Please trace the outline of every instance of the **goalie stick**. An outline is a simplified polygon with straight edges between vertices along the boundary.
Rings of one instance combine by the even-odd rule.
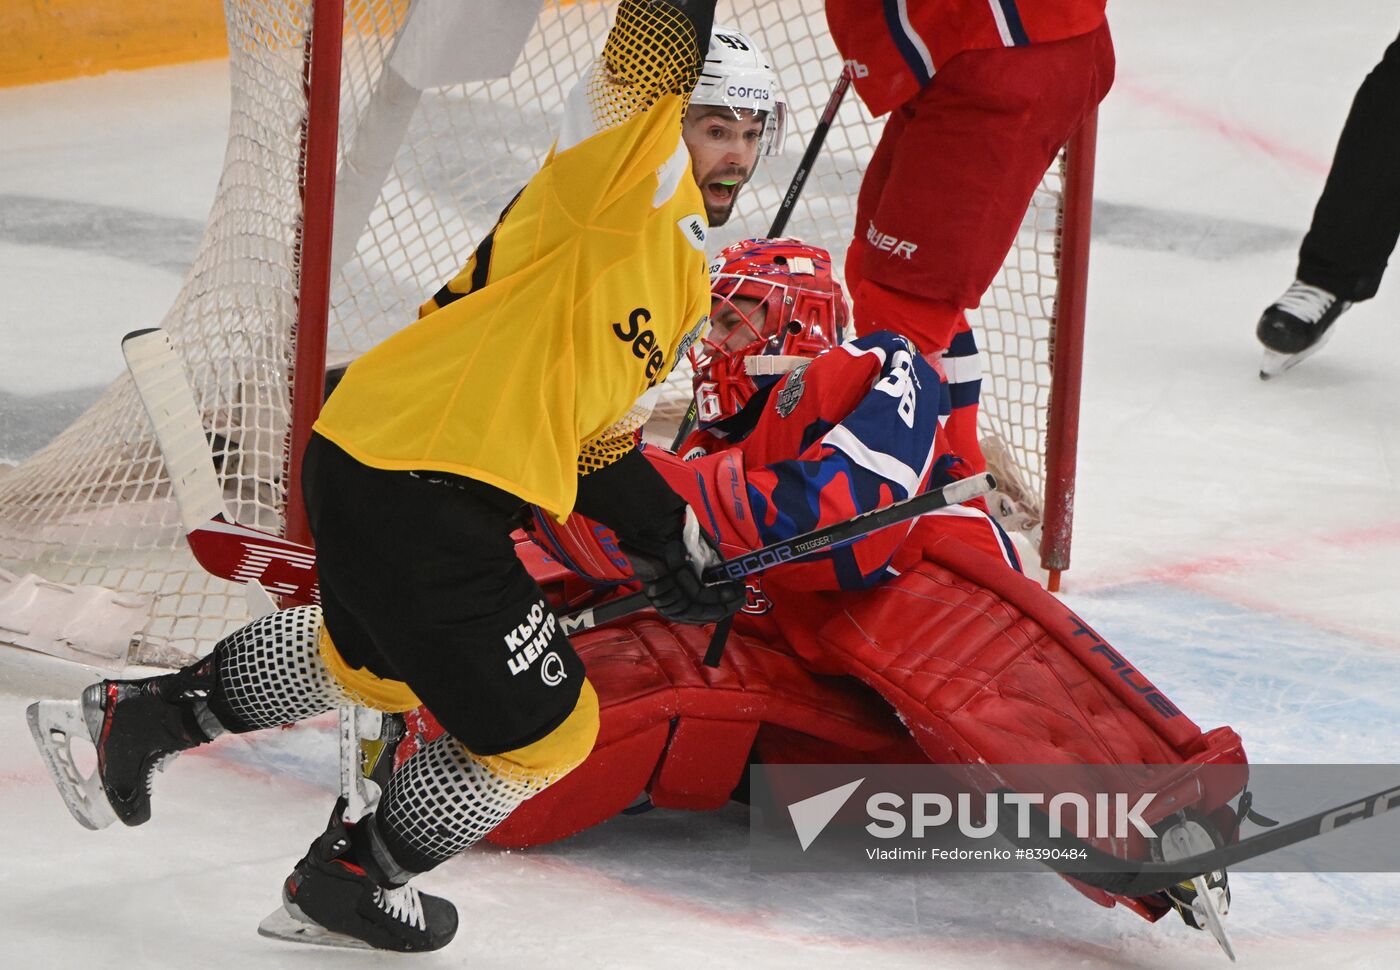
[[[708,583],[740,579],[771,567],[801,560],[857,540],[873,532],[920,516],[944,507],[962,503],[985,494],[995,488],[995,481],[990,474],[982,473],[865,513],[823,529],[814,530],[789,539],[781,540],[707,568],[701,578]],[[644,593],[637,592],[560,618],[565,633],[589,629],[649,606]]]
[[[187,540],[199,564],[214,576],[242,583],[258,582],[271,591],[299,603],[319,602],[313,551],[303,545],[228,521],[221,512],[186,532]],[[797,561],[859,539],[872,532],[986,494],[996,486],[993,477],[984,473],[857,516],[833,526],[770,544],[707,569],[702,578],[707,582],[741,578],[771,567]],[[560,621],[566,634],[587,630],[651,606],[644,593],[638,592],[563,616]]]
[[[1081,861],[1099,868],[1093,873],[1056,869],[1088,885],[1124,897],[1138,897],[1164,890],[1197,874],[1222,869],[1319,836],[1344,826],[1400,808],[1400,786],[1395,786],[1272,828],[1215,849],[1166,861],[1129,860],[1100,850],[1072,836],[1050,837],[1048,817],[1036,812],[1028,817],[1036,828],[1027,839],[1006,835],[1015,845],[1029,848],[1071,849],[1080,853]]]
[[[302,546],[229,521],[200,411],[182,362],[165,331],[152,329],[127,334],[121,346],[140,399],[152,424],[186,536],[198,563],[214,575],[246,584],[251,609],[255,615],[271,608],[262,583],[307,602],[315,602],[314,555]],[[35,744],[58,790],[74,818],[86,828],[97,830],[112,824],[117,817],[103,789],[99,770],[80,768],[71,745],[76,738],[95,741],[101,724],[86,722],[80,701],[42,700],[27,707],[26,716]],[[278,582],[278,569],[288,570],[294,581]],[[342,724],[355,715],[346,707],[341,712]]]

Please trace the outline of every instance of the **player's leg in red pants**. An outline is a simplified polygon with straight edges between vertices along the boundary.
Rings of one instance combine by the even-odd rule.
[[[1108,91],[1115,64],[1107,25],[1082,37],[1026,47],[966,51],[947,61],[919,94],[892,112],[864,177],[858,199],[856,231],[847,255],[846,272],[857,334],[890,328],[912,338],[927,355],[943,355],[958,333],[968,332],[963,310],[977,306],[1011,246],[1036,187],[1058,151]],[[947,429],[954,449],[976,467],[983,465],[976,437],[976,403],[955,408]],[[970,336],[958,340],[965,355]]]

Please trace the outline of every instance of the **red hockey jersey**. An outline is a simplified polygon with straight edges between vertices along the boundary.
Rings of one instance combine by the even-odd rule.
[[[1106,0],[882,0],[877,6],[867,0],[827,0],[826,9],[830,31],[843,57],[854,67],[856,89],[872,114],[879,116],[897,107],[918,92],[946,62],[962,51],[1027,45],[1061,40],[1089,33],[1104,23]]]
[[[784,377],[747,406],[756,424],[736,443],[706,431],[696,431],[681,449],[682,456],[729,451],[743,456],[747,503],[757,530],[757,544],[769,544],[844,521],[971,473],[967,465],[949,452],[941,427],[949,412],[949,387],[903,337],[881,330],[845,343]],[[767,640],[782,640],[816,672],[832,673],[813,638],[824,618],[851,605],[865,591],[889,580],[918,558],[925,543],[947,534],[1019,571],[1020,565],[1013,545],[979,499],[882,530],[821,555],[748,579],[750,599],[735,626]],[[714,531],[722,536],[736,530],[717,526]]]

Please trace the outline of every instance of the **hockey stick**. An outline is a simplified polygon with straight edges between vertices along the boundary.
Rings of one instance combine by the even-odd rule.
[[[128,333],[122,340],[122,351],[140,399],[150,419],[186,533],[212,518],[222,518],[226,510],[213,459],[191,383],[167,333],[158,327]]]
[[[853,79],[852,67],[845,65],[841,73],[791,181],[787,192],[768,231],[768,239],[781,236],[794,209],[797,200],[810,174],[816,159],[834,121],[835,116]]]
[[[186,535],[201,529],[239,529],[227,521],[222,494],[200,412],[180,358],[164,331],[154,329],[135,332],[123,339],[123,350],[139,396],[154,428]],[[71,747],[74,739],[96,740],[97,728],[87,723],[80,700],[43,700],[30,705],[25,712],[35,744],[58,790],[74,818],[86,828],[97,830],[112,824],[118,818],[102,785],[101,769],[80,767]],[[247,530],[273,543],[282,541]],[[211,566],[195,552],[202,565]]]
[[[856,540],[880,529],[906,521],[947,506],[961,503],[985,494],[995,488],[995,481],[990,474],[983,473],[856,516],[835,525],[776,542],[708,568],[701,578],[707,582],[740,579],[771,567],[797,561]],[[590,629],[633,612],[649,608],[645,594],[639,592],[561,617],[561,624],[566,634]]]
[[[787,190],[767,234],[768,239],[779,237],[785,229],[814,164],[834,121],[835,116],[848,90],[853,78],[852,67],[845,65],[794,173]],[[693,429],[698,418],[698,401],[693,397],[670,448],[673,453],[678,451]]]
[[[258,582],[272,592],[299,603],[319,603],[314,554],[308,547],[227,521],[221,512],[185,534],[199,564],[213,575],[242,583]],[[877,530],[989,492],[996,485],[990,475],[984,474],[863,514],[832,527],[774,543],[711,568],[703,578],[708,582],[738,579],[771,566],[792,562],[856,539]],[[566,634],[584,631],[651,607],[644,593],[639,592],[561,617],[560,622]],[[710,667],[718,667],[725,638],[718,628],[703,662]]]
[[[1018,846],[1074,851],[1082,861],[1099,868],[1092,872],[1057,870],[1088,885],[1124,897],[1139,897],[1163,890],[1194,875],[1222,869],[1310,839],[1358,821],[1376,816],[1400,807],[1400,785],[1330,808],[1213,850],[1162,862],[1129,860],[1103,851],[1071,836],[1051,837],[1048,833],[1048,816],[1033,812],[1029,818],[1037,828],[1028,839],[1006,836]]]
[[[138,394],[149,417],[164,461],[189,546],[199,565],[212,575],[247,585],[256,582],[271,592],[305,604],[318,602],[314,552],[303,545],[230,521],[199,410],[180,356],[163,330],[155,328],[131,333],[122,340],[122,350]]]

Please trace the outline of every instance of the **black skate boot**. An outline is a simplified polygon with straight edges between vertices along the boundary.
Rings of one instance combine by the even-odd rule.
[[[1338,318],[1351,304],[1324,289],[1295,280],[1285,293],[1264,311],[1256,330],[1257,337],[1266,349],[1260,372],[1261,379],[1268,379],[1278,375],[1310,356],[1322,347],[1330,335],[1332,326]]]
[[[71,813],[87,828],[101,828],[118,819],[131,827],[150,820],[150,788],[153,771],[164,768],[175,755],[213,739],[225,730],[209,709],[206,700],[215,680],[213,656],[173,674],[134,680],[105,680],[85,688],[80,701],[40,701],[27,710],[32,735]],[[72,737],[86,733],[96,748],[98,768],[86,778],[76,769],[71,750]]]
[[[410,885],[394,885],[376,860],[377,855],[371,844],[372,814],[351,825],[342,820],[347,801],[343,796],[334,808],[327,830],[314,843],[283,884],[283,906],[260,923],[259,935],[296,942],[339,947],[369,948],[405,952],[433,951],[446,946],[454,937],[459,923],[455,907],[448,900],[422,893]]]

